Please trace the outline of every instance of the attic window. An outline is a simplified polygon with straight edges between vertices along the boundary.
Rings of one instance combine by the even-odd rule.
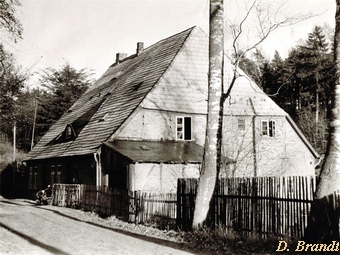
[[[65,140],[70,140],[75,138],[75,133],[71,124],[68,124],[65,129],[64,134],[65,136]]]
[[[275,121],[271,120],[262,120],[261,123],[261,131],[263,136],[275,137],[276,131],[276,125]]]
[[[176,126],[176,136],[177,140],[190,140],[192,139],[191,134],[191,117],[177,117]]]
[[[141,82],[137,84],[138,85],[133,86],[133,91],[138,91],[139,89],[143,83],[144,82]]]

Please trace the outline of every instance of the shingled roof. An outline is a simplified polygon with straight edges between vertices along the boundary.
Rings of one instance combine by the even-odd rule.
[[[97,81],[50,129],[27,156],[26,161],[40,159],[92,154],[100,148],[103,143],[113,139],[115,135],[137,108],[156,109],[197,114],[206,114],[207,110],[208,58],[208,35],[198,27],[193,27],[182,32],[160,41],[138,53],[110,66],[106,72]],[[289,116],[255,84],[255,83],[239,70],[240,76],[232,90],[230,96],[225,104],[224,114],[230,115]],[[229,84],[228,79],[233,76],[228,74],[232,69],[225,66],[225,85]],[[64,134],[67,127],[72,127],[72,139],[68,139]],[[298,132],[309,149],[314,150],[302,134]]]
[[[97,81],[50,129],[27,156],[26,160],[30,160],[88,154],[95,152],[126,119],[136,108],[160,78],[167,69],[185,42],[190,33],[194,30],[194,27],[160,41],[137,54],[129,57],[118,64],[111,65],[107,71]],[[59,137],[64,131],[67,125],[72,123],[77,120],[81,122],[80,116],[91,115],[91,111],[95,111],[89,120],[84,119],[84,126],[76,139],[59,143],[52,142]]]

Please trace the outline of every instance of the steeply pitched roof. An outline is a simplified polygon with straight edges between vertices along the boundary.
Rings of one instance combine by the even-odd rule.
[[[194,27],[160,41],[153,45],[145,49],[137,55],[131,56],[117,65],[113,64],[95,84],[82,96],[75,103],[50,129],[27,156],[26,160],[29,160],[88,154],[95,152],[126,119],[136,108],[165,72],[179,51],[189,35],[195,29]],[[100,106],[83,128],[75,140],[72,140],[61,143],[54,143],[52,142],[62,134],[66,126],[74,122],[81,116],[86,115],[97,106]]]
[[[129,120],[138,107],[142,108],[198,114],[206,114],[207,110],[208,58],[208,35],[196,26],[163,40],[145,49],[137,55],[133,55],[116,64],[111,65],[103,75],[50,129],[28,155],[26,160],[30,160],[89,154],[96,152],[100,146],[118,133],[124,122]],[[269,116],[289,116],[271,99],[245,74],[239,69],[240,76],[236,81],[231,93],[224,106],[224,114],[228,115]],[[62,135],[67,125],[71,125],[75,139],[62,139]],[[232,67],[225,65],[225,86],[229,85]],[[310,150],[315,151],[299,131],[298,134]]]
[[[231,91],[230,95],[227,99],[224,105],[224,114],[229,115],[241,116],[243,115],[254,116],[252,115],[261,116],[286,116],[287,114],[283,109],[278,106],[275,102],[262,91],[256,83],[252,80],[240,69],[238,69],[237,72],[238,77]],[[233,68],[229,65],[225,64],[225,80],[224,84],[229,85],[233,76]],[[229,88],[225,88],[225,92],[226,90]]]

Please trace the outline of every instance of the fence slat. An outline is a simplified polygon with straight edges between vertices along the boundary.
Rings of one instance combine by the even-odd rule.
[[[218,181],[213,200],[215,204],[211,209],[209,217],[215,226],[224,226],[227,231],[236,231],[246,234],[256,233],[264,237],[271,234],[301,238],[307,225],[315,188],[315,180],[311,177],[292,177],[287,177],[226,178]],[[192,224],[197,186],[197,179],[178,179],[177,194],[172,193],[162,194],[158,193],[112,189],[108,187],[99,187],[92,185],[54,184],[51,202],[52,205],[80,208],[87,211],[93,211],[106,216],[115,215],[124,220],[136,223],[151,224],[168,228],[173,228],[177,227],[183,230],[189,230]],[[328,198],[339,211],[340,195],[338,191]]]
[[[275,234],[281,236],[302,237],[307,224],[307,220],[310,210],[315,186],[313,177],[293,176],[286,177],[265,177],[243,178],[226,178],[218,181],[216,190],[213,200],[215,204],[210,212],[215,225],[221,225],[225,227],[227,231],[237,231],[246,234],[250,234],[254,232],[266,237],[270,234]],[[190,229],[192,221],[197,184],[197,179],[178,179],[177,210],[177,224],[180,229]],[[336,201],[333,206],[337,206]]]

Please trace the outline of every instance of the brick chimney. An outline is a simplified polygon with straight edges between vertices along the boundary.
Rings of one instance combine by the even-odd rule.
[[[137,45],[136,54],[139,55],[142,50],[143,52],[144,47],[144,43],[142,42],[138,42]]]
[[[118,63],[121,62],[125,57],[126,59],[127,55],[126,53],[117,53],[116,56],[116,65],[120,64]]]

